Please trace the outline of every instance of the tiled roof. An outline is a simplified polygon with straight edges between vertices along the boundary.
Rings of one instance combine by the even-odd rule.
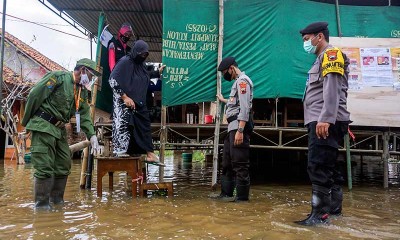
[[[12,44],[22,52],[31,58],[46,69],[50,71],[62,70],[64,71],[67,70],[60,65],[45,56],[35,49],[31,47],[14,36],[6,32],[5,33],[5,40]],[[2,30],[0,27],[0,35],[1,37]]]
[[[16,84],[20,84],[22,81],[22,79],[20,75],[16,73],[11,69],[4,65],[3,66],[3,82],[6,83],[16,85]],[[25,85],[34,85],[34,83],[26,81],[22,84]]]

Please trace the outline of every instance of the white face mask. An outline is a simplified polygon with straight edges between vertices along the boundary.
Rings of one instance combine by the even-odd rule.
[[[83,74],[81,74],[80,81],[79,83],[84,86],[90,83],[90,81],[87,74],[85,73]]]

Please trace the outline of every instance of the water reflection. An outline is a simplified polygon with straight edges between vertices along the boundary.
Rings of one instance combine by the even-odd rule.
[[[379,175],[361,177],[359,172],[368,173],[381,167],[376,161],[365,161],[361,165],[356,158],[353,170],[355,185],[352,192],[345,191],[344,202],[344,216],[331,221],[330,225],[311,228],[296,226],[293,221],[303,219],[309,211],[310,197],[310,184],[265,183],[252,185],[250,203],[225,203],[208,199],[210,188],[212,164],[203,161],[183,162],[179,156],[166,158],[165,178],[174,181],[175,198],[168,198],[154,194],[146,198],[131,199],[127,185],[125,174],[121,173],[114,174],[114,191],[109,194],[107,177],[103,178],[104,191],[101,198],[96,197],[96,174],[94,177],[92,190],[80,190],[79,185],[81,165],[79,161],[73,161],[72,172],[68,180],[65,196],[66,204],[49,212],[33,213],[32,172],[30,165],[18,166],[13,162],[6,161],[0,171],[0,239],[400,239],[400,192],[396,185],[387,190],[383,190],[380,183],[365,184],[370,179],[382,179]],[[157,180],[158,167],[149,166],[149,179]]]

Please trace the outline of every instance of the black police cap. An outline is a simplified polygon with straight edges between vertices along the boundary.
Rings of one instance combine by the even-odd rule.
[[[301,30],[300,31],[300,32],[302,35],[318,33],[328,29],[328,27],[327,29],[328,23],[326,22],[315,22],[308,25],[308,26]]]
[[[235,58],[233,57],[227,57],[223,59],[220,63],[218,67],[218,71],[223,71],[229,68],[231,65],[236,64]]]

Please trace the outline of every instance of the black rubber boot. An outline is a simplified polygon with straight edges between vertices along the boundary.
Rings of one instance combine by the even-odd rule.
[[[54,203],[55,204],[63,204],[64,202],[64,194],[68,176],[57,176],[56,178],[55,176],[54,183],[53,188],[52,188],[50,196],[50,202]]]
[[[34,182],[34,190],[35,206],[35,210],[50,210],[51,208],[50,204],[49,203],[50,193],[53,187],[54,182],[54,178],[53,177],[49,178],[41,179],[35,177]]]
[[[226,176],[221,176],[221,193],[219,194],[213,194],[209,195],[210,198],[217,199],[225,199],[230,200],[228,199],[233,198],[233,194],[234,190],[235,182],[234,180],[230,179]]]
[[[236,188],[236,195],[235,202],[249,201],[249,194],[250,186],[249,184],[247,185],[237,185]]]
[[[312,209],[311,213],[306,219],[299,221],[295,221],[295,223],[302,225],[308,226],[312,226],[317,224],[326,223],[328,222],[330,207],[331,198],[330,189],[325,187],[314,185],[312,187]]]
[[[330,214],[333,215],[338,216],[342,215],[342,210],[343,194],[342,187],[339,185],[333,185],[333,186],[331,189],[331,205]]]

